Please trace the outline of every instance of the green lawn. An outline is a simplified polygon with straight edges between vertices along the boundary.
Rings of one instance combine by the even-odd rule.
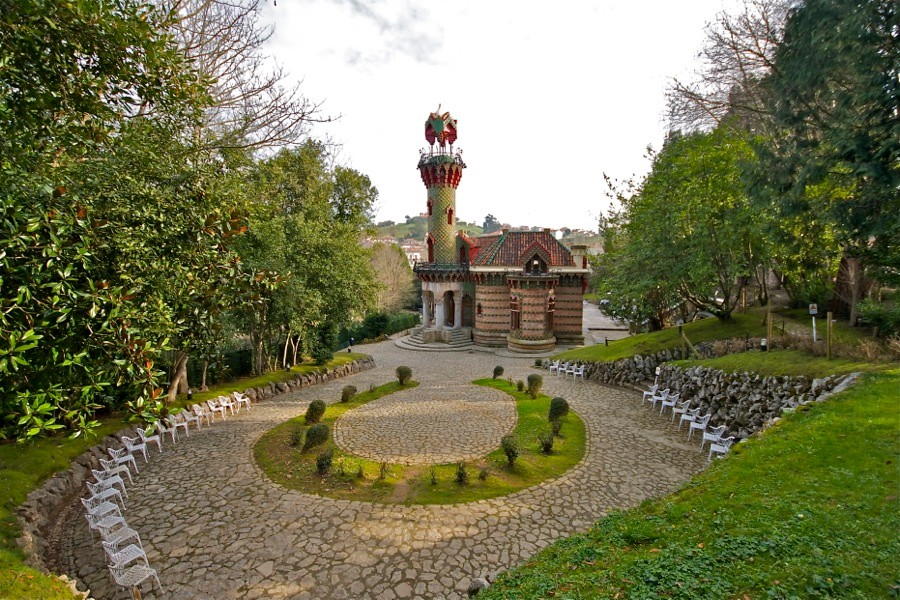
[[[765,376],[805,376],[809,378],[820,378],[830,375],[838,375],[859,372],[881,371],[891,368],[889,364],[875,363],[838,358],[829,360],[824,357],[817,357],[801,351],[777,349],[766,352],[754,351],[727,355],[715,358],[698,360],[694,359],[674,361],[667,364],[686,368],[699,365],[713,368],[728,372],[753,372]]]
[[[547,415],[550,398],[540,394],[536,400],[515,389],[515,385],[503,380],[482,379],[473,383],[495,388],[512,395],[516,401],[518,419],[515,431],[519,436],[523,449],[513,468],[508,467],[505,456],[499,448],[482,459],[467,466],[469,483],[463,486],[455,482],[457,464],[434,465],[436,484],[431,483],[431,466],[386,465],[386,477],[380,479],[380,463],[342,452],[329,439],[329,445],[334,451],[334,466],[328,476],[317,475],[315,467],[316,457],[326,446],[315,447],[303,452],[289,445],[290,434],[296,427],[303,427],[303,416],[292,419],[270,430],[256,444],[254,451],[258,463],[271,479],[286,487],[329,497],[375,502],[409,504],[440,504],[461,503],[505,495],[560,475],[578,463],[585,453],[585,428],[582,420],[571,411],[549,456],[539,453],[536,433],[548,428]],[[348,410],[400,389],[395,382],[380,387],[373,393],[360,393],[349,402],[329,405],[322,420],[333,429],[334,422]],[[478,479],[481,468],[487,468],[488,476],[485,480]],[[366,477],[360,479],[357,474],[361,467]]]
[[[673,327],[655,332],[633,336],[610,342],[608,346],[598,345],[575,349],[557,355],[553,359],[593,361],[612,361],[638,354],[645,355],[668,349],[680,347],[681,343],[677,327]],[[747,334],[751,336],[765,336],[766,330],[762,315],[757,313],[734,313],[732,321],[721,321],[716,318],[707,318],[684,325],[683,329],[689,340],[694,344],[721,339],[743,337]]]
[[[486,600],[504,598],[665,598],[669,599],[778,598],[897,598],[900,584],[900,369],[865,375],[860,383],[830,400],[788,416],[760,437],[738,445],[726,460],[716,462],[677,493],[610,516],[598,522],[589,533],[561,540],[519,568],[506,573],[483,596]]]

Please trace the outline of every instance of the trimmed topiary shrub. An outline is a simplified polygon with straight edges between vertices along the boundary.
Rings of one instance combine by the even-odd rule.
[[[552,432],[555,437],[560,437],[560,433],[563,423],[563,419],[559,418],[554,420],[550,422],[551,424],[551,428]]]
[[[563,397],[554,397],[550,403],[548,417],[549,421],[556,421],[567,415],[569,411],[569,404]]]
[[[503,367],[498,365],[494,367],[493,372],[493,379],[496,379],[502,376],[504,372],[504,368]]]
[[[554,443],[555,437],[551,431],[542,432],[538,435],[538,439],[540,446],[542,454],[550,454]]]
[[[333,457],[333,449],[329,448],[324,450],[317,456],[316,463],[317,472],[321,475],[326,475],[329,471],[331,469]]]
[[[543,360],[539,358],[536,358],[534,362],[534,366],[537,368],[542,368],[543,366]]]
[[[326,409],[326,405],[324,401],[320,399],[316,399],[311,401],[307,409],[305,416],[305,422],[308,424],[318,423]]]
[[[348,385],[343,387],[340,401],[343,403],[349,402],[357,392],[357,387],[350,385]]]
[[[396,370],[396,375],[401,386],[404,385],[410,381],[412,377],[412,369],[407,366],[399,366]]]
[[[321,423],[317,423],[309,428],[306,432],[306,437],[303,446],[302,451],[305,451],[312,447],[323,443],[328,440],[330,432],[328,425]]]
[[[521,449],[518,437],[515,433],[511,433],[504,436],[501,440],[501,447],[507,458],[509,466],[513,467],[516,460],[520,453]]]
[[[521,380],[517,380],[516,387],[517,391],[522,392],[525,390],[525,382]]]
[[[529,395],[533,399],[537,397],[541,390],[543,383],[543,376],[536,374],[532,374],[527,377],[527,391]]]

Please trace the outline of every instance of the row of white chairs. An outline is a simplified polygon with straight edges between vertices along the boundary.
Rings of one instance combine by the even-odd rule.
[[[144,428],[137,428],[139,438],[122,437],[124,448],[108,448],[111,460],[100,459],[102,470],[91,470],[96,482],[87,481],[86,486],[91,495],[86,498],[81,498],[92,537],[95,531],[99,533],[103,550],[108,560],[108,568],[113,581],[121,588],[128,590],[139,586],[149,579],[153,580],[162,594],[162,587],[156,570],[151,568],[138,533],[128,525],[123,516],[127,494],[123,474],[133,483],[131,467],[138,473],[134,453],[142,454],[146,463],[148,459],[146,448],[147,442],[156,442],[161,450],[159,435],[149,435]]]
[[[128,526],[122,514],[127,496],[125,478],[133,485],[132,467],[135,474],[140,473],[134,456],[142,456],[146,464],[149,459],[147,445],[155,444],[159,453],[163,451],[163,437],[168,433],[172,443],[176,443],[178,429],[183,429],[187,437],[192,422],[199,431],[203,419],[209,427],[218,413],[224,421],[228,411],[234,416],[243,406],[250,410],[250,398],[239,392],[234,392],[228,396],[223,396],[200,403],[156,421],[155,433],[140,427],[136,428],[138,437],[121,436],[123,448],[109,448],[110,460],[100,459],[102,470],[91,470],[96,482],[85,482],[90,496],[82,499],[92,537],[95,531],[99,532],[104,551],[110,562],[109,566],[110,574],[117,585],[126,589],[138,587],[149,579],[153,579],[162,594],[162,588],[156,570],[150,567],[138,533]]]
[[[712,414],[700,415],[701,408],[690,409],[690,400],[680,400],[680,393],[672,393],[670,389],[659,390],[659,384],[654,384],[650,389],[643,392],[642,402],[649,402],[653,410],[659,401],[661,405],[660,414],[662,416],[667,407],[672,410],[672,423],[677,415],[681,415],[678,426],[679,431],[684,423],[689,424],[688,441],[692,438],[693,432],[697,431],[702,434],[701,451],[706,443],[710,441],[710,448],[708,460],[712,459],[713,453],[722,456],[727,455],[735,441],[734,436],[723,437],[727,429],[727,425],[708,428]]]
[[[555,373],[557,378],[561,372],[565,377],[570,374],[573,376],[573,380],[580,376],[583,380],[586,364],[579,364],[576,362],[569,362],[561,363],[560,359],[549,365],[548,369],[551,374]]]

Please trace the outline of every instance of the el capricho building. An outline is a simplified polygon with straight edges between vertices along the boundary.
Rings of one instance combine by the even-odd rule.
[[[466,166],[454,144],[457,138],[457,121],[446,113],[431,113],[425,125],[425,137],[431,147],[421,151],[418,168],[427,193],[428,232],[426,236],[427,259],[415,265],[414,270],[422,285],[422,327],[413,332],[425,342],[438,342],[469,335],[476,345],[507,348],[519,353],[542,352],[560,345],[579,345],[583,344],[582,323],[583,296],[589,272],[585,246],[566,247],[547,229],[537,232],[504,230],[494,234],[470,237],[455,228],[456,193]]]

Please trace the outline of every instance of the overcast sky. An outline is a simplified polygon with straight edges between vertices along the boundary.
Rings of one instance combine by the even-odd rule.
[[[426,192],[416,169],[419,148],[425,148],[424,121],[439,106],[458,120],[458,141],[467,167],[457,192],[457,214],[461,220],[481,223],[488,213],[513,226],[522,225],[592,229],[608,205],[602,173],[621,179],[647,172],[646,146],[659,148],[665,132],[665,90],[671,77],[691,74],[703,39],[703,27],[731,3],[726,0],[633,0],[530,2],[457,0],[447,3],[400,0],[277,0],[277,6],[266,5],[263,21],[277,27],[268,49],[311,100],[323,102],[323,113],[340,117],[337,121],[316,128],[313,134],[342,144],[339,161],[369,175],[380,193],[377,220],[400,220],[425,211]]]

